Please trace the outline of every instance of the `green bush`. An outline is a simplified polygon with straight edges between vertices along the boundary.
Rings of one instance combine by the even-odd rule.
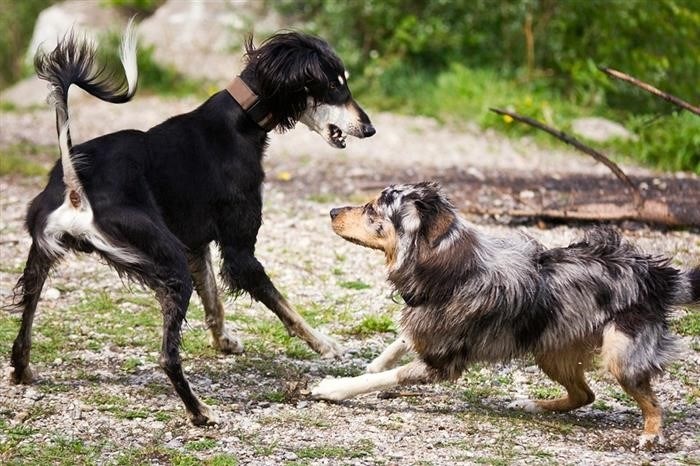
[[[18,1],[4,0],[1,7],[0,22],[0,66],[0,90],[22,77],[28,67],[25,61],[25,53],[31,39],[36,19],[39,13],[57,0],[24,0]]]
[[[591,115],[607,116],[629,126],[640,137],[635,143],[609,145],[613,148],[659,167],[699,171],[700,157],[696,117],[690,115],[666,116],[650,125],[646,123],[655,115],[672,113],[672,106],[627,84],[611,80],[598,70],[599,65],[615,67],[693,103],[700,101],[700,3],[696,0],[500,0],[419,0],[408,2],[397,0],[284,0],[272,3],[282,12],[306,21],[307,28],[329,39],[350,69],[355,93],[376,108],[424,114],[446,119],[467,118],[519,134],[533,131],[504,123],[486,111],[489,106],[512,106],[518,111],[566,129],[572,117]]]

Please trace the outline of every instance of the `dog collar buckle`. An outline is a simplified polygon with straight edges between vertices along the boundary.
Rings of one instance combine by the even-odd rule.
[[[272,122],[272,114],[262,105],[258,95],[253,92],[240,76],[236,76],[226,89],[233,98],[256,124],[268,132],[275,128]]]

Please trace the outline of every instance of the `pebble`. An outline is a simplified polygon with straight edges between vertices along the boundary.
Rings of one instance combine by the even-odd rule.
[[[61,293],[58,289],[54,288],[47,288],[44,293],[44,299],[53,301],[59,299],[61,295]]]

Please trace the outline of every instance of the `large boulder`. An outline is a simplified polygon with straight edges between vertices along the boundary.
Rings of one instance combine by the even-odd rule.
[[[206,2],[186,2],[179,0],[170,0],[157,9],[155,13],[140,24],[139,31],[143,43],[153,45],[155,61],[169,64],[183,74],[197,78],[203,78],[224,85],[241,70],[244,38],[254,30],[257,41],[285,26],[281,17],[265,6],[265,2],[249,0]]]
[[[587,117],[573,120],[572,125],[572,130],[577,135],[596,142],[605,142],[609,140],[616,139],[627,140],[634,139],[635,135],[618,123],[599,117]]]
[[[84,34],[88,37],[97,40],[100,34],[109,31],[119,32],[123,30],[129,18],[119,10],[105,5],[101,2],[93,1],[72,0],[52,5],[40,13],[37,19],[30,44],[26,54],[27,59],[30,63],[39,47],[49,51],[54,48],[57,42],[61,38],[72,28],[77,32]]]

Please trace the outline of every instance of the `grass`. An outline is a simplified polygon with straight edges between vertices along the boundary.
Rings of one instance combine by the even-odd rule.
[[[664,115],[635,115],[611,109],[601,102],[585,100],[590,96],[563,96],[547,78],[524,80],[519,75],[507,76],[492,69],[472,69],[457,63],[441,71],[422,70],[399,64],[384,71],[381,76],[356,79],[353,85],[360,101],[376,110],[392,111],[413,115],[417,114],[431,116],[440,121],[458,125],[462,122],[474,121],[484,128],[491,128],[517,138],[527,135],[546,145],[561,145],[551,137],[507,117],[498,116],[489,111],[490,107],[506,108],[540,120],[559,129],[570,132],[572,120],[578,117],[601,116],[621,123],[639,137],[635,140],[610,142],[595,145],[620,158],[626,158],[662,169],[700,172],[700,119],[687,113],[678,114],[670,112]]]
[[[311,446],[302,448],[295,451],[298,457],[304,459],[342,459],[361,458],[369,455],[374,450],[374,446],[370,440],[362,440],[350,445],[342,445],[324,444]]]
[[[700,337],[700,312],[689,310],[687,314],[671,323],[673,331],[683,336]]]
[[[48,154],[54,154],[58,157],[56,147],[33,144],[25,142],[21,142],[0,148],[0,176],[17,175],[30,177],[37,176],[45,176],[48,172],[48,165],[37,159]]]
[[[354,280],[352,281],[344,281],[340,283],[339,284],[340,287],[353,290],[363,290],[371,288],[371,285],[368,284],[359,280]]]
[[[363,337],[367,337],[374,334],[383,333],[396,332],[396,327],[394,321],[389,315],[382,314],[380,315],[369,315],[362,318],[362,320],[350,329],[348,331],[349,334]]]

